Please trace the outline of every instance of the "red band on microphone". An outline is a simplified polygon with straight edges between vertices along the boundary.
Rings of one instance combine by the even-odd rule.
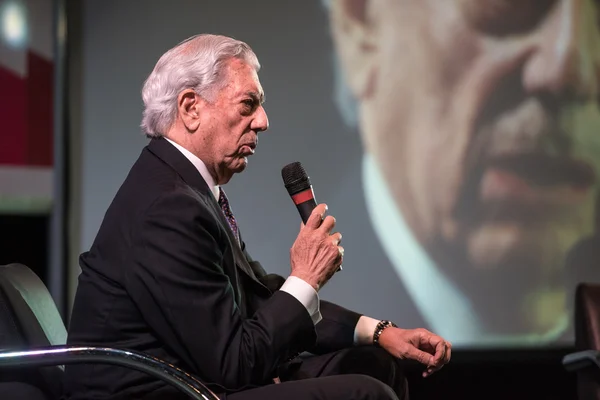
[[[293,202],[297,205],[303,203],[312,199],[314,199],[314,194],[312,188],[298,193],[292,196],[291,195]]]

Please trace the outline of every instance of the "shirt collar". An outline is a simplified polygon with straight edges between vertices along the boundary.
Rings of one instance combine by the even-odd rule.
[[[219,185],[215,184],[214,178],[212,176],[209,172],[206,166],[202,160],[188,150],[182,146],[170,139],[165,137],[165,139],[173,145],[177,149],[194,165],[201,175],[209,187],[212,193],[217,201],[219,198]]]

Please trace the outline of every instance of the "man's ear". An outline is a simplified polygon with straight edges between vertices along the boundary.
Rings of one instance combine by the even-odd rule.
[[[336,46],[337,53],[343,67],[347,82],[356,98],[366,98],[372,95],[377,77],[377,60],[378,46],[375,25],[372,15],[372,0],[330,0],[330,17],[332,33]]]
[[[187,89],[178,94],[178,114],[189,133],[195,132],[198,128],[200,124],[200,111],[204,104],[203,100],[196,92],[191,89]]]

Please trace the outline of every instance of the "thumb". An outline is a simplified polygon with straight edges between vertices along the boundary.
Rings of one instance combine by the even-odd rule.
[[[417,361],[424,365],[429,366],[433,364],[433,357],[432,355],[417,348],[409,344],[406,351],[407,358]]]

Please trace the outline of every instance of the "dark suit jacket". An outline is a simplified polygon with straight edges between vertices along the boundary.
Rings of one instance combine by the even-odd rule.
[[[154,139],[143,150],[111,204],[91,249],[80,257],[81,273],[69,329],[68,344],[106,346],[142,351],[167,361],[197,376],[218,394],[268,384],[286,365],[286,360],[303,351],[323,353],[351,346],[355,327],[360,315],[322,300],[320,305],[323,319],[315,328],[304,306],[288,293],[277,290],[285,279],[267,274],[259,263],[250,258],[243,243],[238,245],[216,200],[196,168],[177,149],[164,139]],[[78,365],[65,368],[67,399],[176,398],[175,392],[163,383],[137,372],[119,367],[100,365]]]

